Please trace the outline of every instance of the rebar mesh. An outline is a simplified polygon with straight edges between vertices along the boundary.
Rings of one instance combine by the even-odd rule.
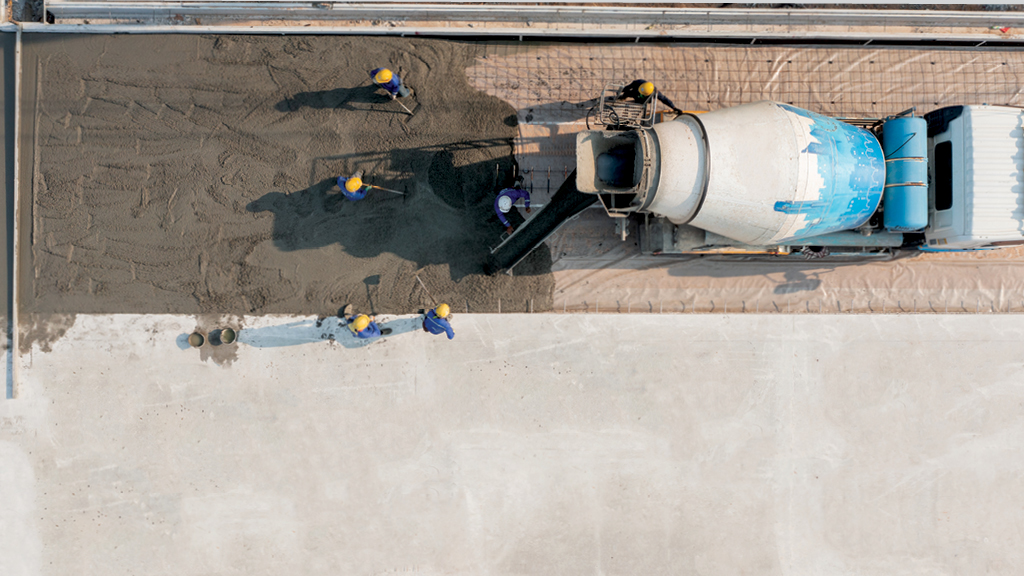
[[[557,190],[563,176],[575,169],[574,134],[594,122],[592,109],[605,84],[642,78],[650,80],[682,110],[706,111],[769,99],[794,105],[834,117],[881,117],[914,107],[921,113],[945,106],[964,104],[1024,105],[1024,52],[1010,50],[862,47],[713,46],[634,44],[548,44],[506,42],[480,45],[476,63],[466,71],[472,86],[509,102],[516,110],[520,122],[515,154],[528,181],[532,180],[544,200],[546,189]]]

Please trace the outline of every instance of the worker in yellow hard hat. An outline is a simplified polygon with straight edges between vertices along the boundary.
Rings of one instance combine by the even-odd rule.
[[[348,318],[346,326],[351,332],[353,336],[363,339],[375,338],[391,332],[390,328],[381,329],[373,318],[364,314],[357,314]]]
[[[339,176],[337,179],[337,184],[345,198],[355,201],[364,199],[370,189],[370,185],[364,185],[362,178],[363,172],[361,169],[349,177]]]
[[[660,92],[657,92],[653,83],[643,79],[638,79],[625,86],[616,98],[618,100],[631,99],[635,102],[640,103],[646,103],[653,95],[666,106],[681,115],[684,112],[675,106],[670,99]]]
[[[449,340],[454,339],[454,332],[449,321],[450,309],[447,304],[443,303],[438,305],[435,309],[428,311],[423,320],[423,330],[435,335],[438,334],[446,333]]]
[[[377,68],[369,72],[372,77],[375,84],[385,89],[391,98],[402,97],[407,97],[412,94],[412,90],[404,85],[400,77],[388,68]]]

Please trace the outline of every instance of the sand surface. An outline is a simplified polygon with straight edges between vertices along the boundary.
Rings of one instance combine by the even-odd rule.
[[[495,191],[512,179],[516,111],[504,102],[468,86],[465,74],[474,44],[421,39],[320,37],[26,35],[24,111],[31,173],[22,186],[24,252],[21,307],[28,313],[148,312],[238,314],[295,313],[335,314],[346,302],[376,312],[407,313],[432,304],[416,277],[417,273],[434,298],[450,302],[456,311],[517,310],[551,308],[550,253],[541,248],[511,276],[482,276],[482,261],[503,230],[491,210]],[[416,92],[403,103],[415,111],[411,117],[372,86],[367,70],[389,64]],[[362,168],[367,182],[406,193],[373,192],[362,202],[341,198],[333,179]]]

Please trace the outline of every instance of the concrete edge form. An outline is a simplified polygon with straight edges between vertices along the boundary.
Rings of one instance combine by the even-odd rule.
[[[588,37],[673,40],[682,38],[765,39],[868,41],[883,38],[888,41],[971,42],[977,43],[1014,42],[1024,40],[1024,13],[905,10],[821,10],[658,8],[623,6],[583,6],[508,4],[491,5],[449,4],[373,4],[333,2],[314,3],[244,2],[65,2],[50,0],[46,9],[56,17],[56,24],[25,23],[26,30],[57,32],[128,33],[135,32],[166,33],[373,34],[396,35]]]

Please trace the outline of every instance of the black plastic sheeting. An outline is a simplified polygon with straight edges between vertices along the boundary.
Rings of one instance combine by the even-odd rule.
[[[536,215],[521,226],[490,255],[485,270],[488,274],[493,274],[513,267],[541,244],[566,221],[597,201],[597,196],[593,194],[586,194],[579,192],[576,186],[576,171],[574,170],[569,176],[548,203]]]

